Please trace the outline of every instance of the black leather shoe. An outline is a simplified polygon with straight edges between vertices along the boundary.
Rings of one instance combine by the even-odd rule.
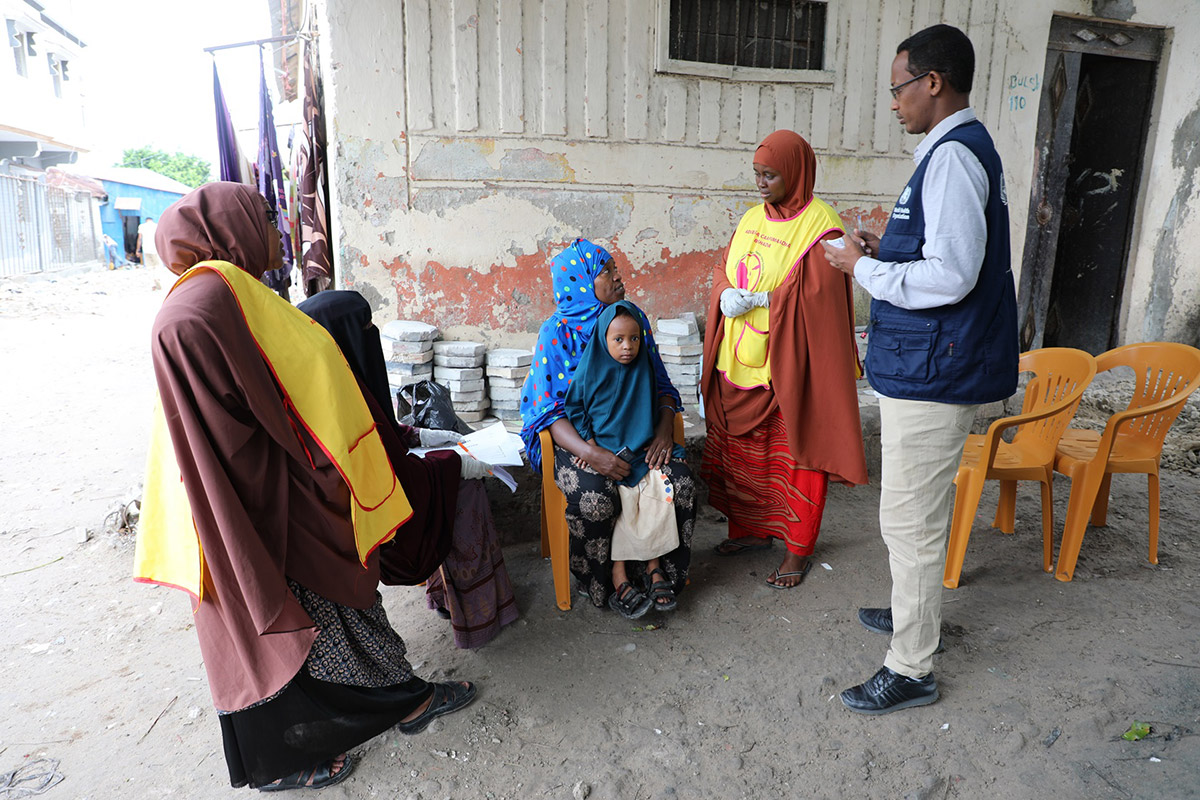
[[[863,626],[872,632],[884,634],[892,634],[894,630],[892,610],[888,608],[859,608],[858,617]]]
[[[840,696],[844,705],[853,712],[871,715],[880,715],[907,708],[931,704],[939,698],[937,683],[932,673],[919,679],[909,678],[893,671],[886,667],[882,667],[874,676],[862,684],[843,691]]]
[[[863,626],[872,632],[891,635],[894,631],[893,617],[891,608],[859,608],[858,617]],[[939,654],[945,652],[944,641],[939,635],[939,640],[934,653]]]

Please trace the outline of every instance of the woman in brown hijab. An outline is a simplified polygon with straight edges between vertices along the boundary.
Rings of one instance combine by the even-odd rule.
[[[476,694],[470,682],[431,684],[414,676],[405,656],[405,643],[389,624],[376,588],[380,578],[379,550],[357,547],[364,484],[352,477],[362,462],[350,465],[301,411],[311,388],[281,369],[254,314],[297,315],[321,337],[324,331],[265,288],[241,277],[237,267],[256,279],[281,263],[279,232],[269,223],[266,202],[250,186],[213,182],[185,196],[162,215],[155,240],[166,266],[183,277],[166,298],[153,327],[152,355],[161,404],[202,554],[202,587],[195,606],[195,624],[221,728],[232,785],[258,787],[265,791],[329,785],[346,779],[354,764],[345,751],[394,726],[404,733],[417,733],[435,717],[464,707]],[[384,521],[385,531],[422,535],[453,518],[453,506],[423,493],[420,484],[405,487],[414,506],[410,517]],[[342,386],[323,386],[332,403],[359,396]],[[377,452],[371,474],[391,481],[386,455]],[[324,372],[355,381],[343,361]],[[359,419],[374,416],[358,404]],[[401,485],[420,476],[397,475]],[[335,407],[324,417],[341,419]]]
[[[783,590],[798,585],[808,572],[821,521],[829,479],[851,485],[867,482],[855,383],[859,365],[853,338],[852,290],[848,277],[830,266],[818,241],[844,235],[837,213],[813,194],[817,161],[810,145],[795,132],[783,130],[770,134],[755,151],[753,168],[762,203],[746,212],[732,238],[723,264],[714,272],[701,383],[708,429],[700,474],[710,486],[710,503],[729,517],[729,538],[715,548],[716,554],[727,556],[770,547],[773,538],[783,539],[788,551],[766,582]]]

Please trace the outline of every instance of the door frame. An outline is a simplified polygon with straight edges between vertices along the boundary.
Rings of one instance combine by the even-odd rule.
[[[1154,62],[1156,66],[1150,115],[1141,137],[1139,173],[1130,230],[1122,264],[1119,308],[1114,325],[1118,344],[1129,313],[1131,264],[1140,236],[1154,132],[1162,98],[1162,78],[1169,30],[1164,27],[1055,12],[1051,18],[1035,136],[1033,168],[1017,303],[1021,351],[1041,348],[1054,274],[1066,173],[1066,160],[1071,143],[1081,57],[1085,54]],[[1061,62],[1065,84],[1056,86]],[[1054,109],[1056,94],[1059,105],[1057,115]]]

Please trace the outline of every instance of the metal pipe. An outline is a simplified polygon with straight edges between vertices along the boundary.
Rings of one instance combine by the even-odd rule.
[[[284,42],[290,42],[297,39],[311,39],[316,37],[316,33],[303,34],[298,32],[289,35],[266,38],[203,48],[203,51],[211,54],[215,51],[236,48],[251,46],[261,46],[265,44]]]

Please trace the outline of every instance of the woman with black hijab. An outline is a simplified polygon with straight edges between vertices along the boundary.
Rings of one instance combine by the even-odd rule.
[[[438,461],[446,451],[432,451],[422,459],[408,453],[408,447],[435,447],[453,443],[460,438],[456,432],[422,429],[399,424],[395,419],[378,329],[373,325],[370,304],[356,291],[322,291],[297,306],[320,324],[332,335],[359,381],[380,425],[396,431],[396,437],[384,437],[385,448],[407,492],[406,474],[424,471],[430,480],[418,490],[442,499],[437,505],[446,510],[441,526],[402,527],[394,541],[381,547],[382,582],[406,584],[426,580],[427,605],[451,620],[456,647],[479,648],[497,635],[502,627],[518,619],[518,611],[482,479],[461,479],[458,467]],[[444,536],[448,538],[444,558],[432,573],[413,581],[389,573],[388,566],[396,559],[393,551],[412,548],[411,536]]]

